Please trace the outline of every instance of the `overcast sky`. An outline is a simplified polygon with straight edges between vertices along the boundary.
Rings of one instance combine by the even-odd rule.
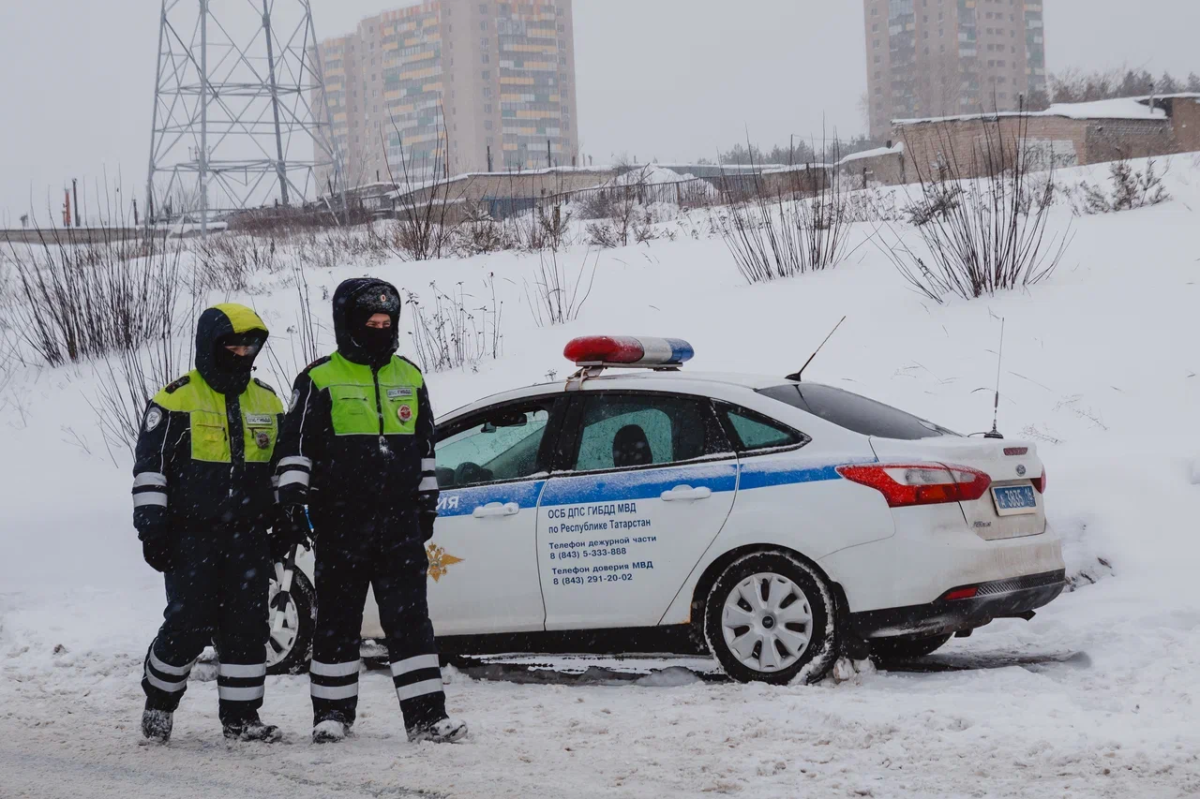
[[[790,134],[819,135],[823,124],[845,136],[864,131],[857,100],[866,91],[861,0],[575,0],[579,108],[577,117],[584,151],[599,163],[622,153],[644,160],[692,160],[749,137],[763,145],[786,142]],[[160,0],[0,0],[0,211],[0,226],[13,226],[30,204],[44,217],[50,191],[54,206],[72,175],[92,181],[120,174],[127,194],[145,183]],[[1155,72],[1200,72],[1200,1],[1184,0],[1045,0],[1048,60],[1051,72],[1069,67],[1107,68],[1126,64]],[[399,0],[311,0],[320,36],[351,31],[360,17],[405,4]]]

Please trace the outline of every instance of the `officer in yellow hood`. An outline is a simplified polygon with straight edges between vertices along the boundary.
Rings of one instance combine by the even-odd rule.
[[[273,519],[275,446],[284,408],[272,388],[252,377],[253,363],[269,336],[265,324],[250,308],[226,303],[206,310],[197,322],[195,370],[161,390],[147,406],[136,448],[133,491],[134,520],[148,565],[165,575],[167,602],[163,624],[146,656],[143,683],[146,699],[142,730],[147,739],[164,743],[171,737],[172,717],[187,687],[190,670],[207,644],[217,641],[221,657],[218,678],[219,712],[226,739],[272,741],[279,739],[278,728],[261,723],[258,712],[263,702],[268,635],[268,595],[271,563],[267,533]]]

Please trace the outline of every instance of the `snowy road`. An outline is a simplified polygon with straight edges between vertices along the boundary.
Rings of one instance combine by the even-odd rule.
[[[682,797],[716,793],[761,797],[832,796],[918,797],[957,796],[1185,797],[1200,794],[1200,731],[1194,675],[1200,670],[1200,612],[1161,613],[1161,603],[1128,595],[1114,579],[1064,597],[1031,622],[998,622],[929,661],[934,672],[863,673],[847,682],[784,688],[706,682],[676,670],[636,683],[480,681],[455,673],[447,694],[452,711],[472,723],[470,742],[452,747],[407,744],[387,674],[375,671],[365,674],[358,735],[343,746],[318,748],[307,742],[310,719],[305,677],[271,678],[265,714],[289,733],[281,745],[225,745],[216,722],[215,686],[200,668],[177,717],[175,740],[166,748],[139,745],[141,639],[153,628],[153,594],[133,604],[119,594],[72,595],[70,624],[48,626],[46,598],[8,596],[0,620],[0,797],[12,797],[340,797]]]

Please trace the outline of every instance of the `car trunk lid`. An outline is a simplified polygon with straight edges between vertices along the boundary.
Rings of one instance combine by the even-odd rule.
[[[909,465],[927,463],[940,464],[947,467],[965,467],[987,474],[992,485],[979,499],[958,502],[968,526],[983,540],[1004,540],[1043,534],[1046,528],[1043,493],[1045,472],[1034,443],[993,439],[942,436],[916,440],[900,440],[872,437],[871,444],[881,463]]]

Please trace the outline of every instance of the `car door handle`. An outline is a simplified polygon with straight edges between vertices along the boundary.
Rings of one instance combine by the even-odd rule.
[[[674,488],[661,494],[662,501],[694,501],[706,499],[711,497],[713,492],[710,488],[704,487],[694,488],[685,485],[681,485]]]
[[[507,503],[494,502],[483,506],[476,507],[472,514],[474,518],[505,517],[514,516],[520,513],[520,506],[516,503],[511,502]]]

